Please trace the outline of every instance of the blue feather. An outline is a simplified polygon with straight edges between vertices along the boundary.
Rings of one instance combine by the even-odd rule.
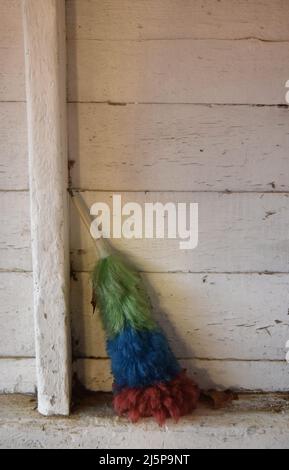
[[[170,348],[168,343],[164,335],[160,330],[150,331],[138,331],[131,328],[127,327],[118,335],[107,341],[107,349],[112,361],[112,370],[115,380],[116,389],[119,390],[126,387],[144,387],[158,383],[172,380],[181,372],[181,368]]]

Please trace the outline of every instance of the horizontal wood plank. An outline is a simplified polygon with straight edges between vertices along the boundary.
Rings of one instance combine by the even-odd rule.
[[[94,190],[156,190],[160,191],[173,190],[201,191],[206,190],[257,191],[288,190],[288,161],[289,135],[287,131],[288,125],[288,109],[279,108],[231,106],[143,105],[111,106],[104,104],[69,104],[69,127],[71,179],[73,187]]]
[[[1,17],[0,40],[0,101],[25,101],[25,84],[24,61],[23,33],[21,0],[1,0]]]
[[[6,359],[0,358],[0,394],[16,394],[20,393],[27,394],[31,393],[32,394],[36,393],[36,382],[35,359]]]
[[[1,0],[1,17],[0,40],[0,44],[2,47],[21,46],[23,39],[22,15],[21,0]]]
[[[285,362],[265,362],[225,361],[186,360],[182,362],[183,367],[187,369],[189,373],[198,383],[202,389],[206,390],[211,388],[255,391],[257,390],[266,392],[275,391],[281,391],[288,392],[289,384],[288,364]],[[102,360],[80,359],[74,365],[75,371],[80,381],[88,390],[108,392],[112,390],[112,379],[109,360]]]
[[[269,43],[256,40],[238,41],[196,40],[172,41],[168,40],[137,42],[128,41],[120,42],[83,41],[68,41],[68,78],[69,100],[76,102],[101,102],[109,100],[115,102],[184,103],[285,104],[285,84],[288,79],[288,43]]]
[[[67,14],[68,34],[69,38],[85,39],[112,40],[134,39],[143,40],[155,38],[160,39],[201,38],[234,39],[256,37],[267,40],[289,40],[289,27],[288,23],[289,9],[288,1],[280,0],[256,0],[252,1],[242,0],[138,0],[67,0]]]
[[[139,203],[144,211],[144,203],[199,203],[199,246],[194,250],[181,250],[179,240],[157,239],[116,239],[112,241],[114,247],[128,256],[138,267],[141,271],[154,272],[173,272],[177,271],[192,272],[262,272],[266,271],[275,272],[288,272],[289,264],[288,253],[288,217],[289,199],[288,194],[209,193],[122,193],[122,204],[133,202]],[[93,268],[95,261],[95,250],[89,234],[73,208],[71,212],[71,244],[72,266],[75,271],[89,271]],[[81,192],[89,208],[96,202],[105,202],[112,208],[112,193],[105,192]]]
[[[289,275],[236,275],[164,274],[151,274],[144,278],[151,298],[155,317],[165,332],[176,355],[181,358],[237,359],[248,360],[283,360],[285,356],[284,349],[288,336],[288,314],[289,296],[288,291]],[[71,300],[74,355],[78,357],[107,357],[104,334],[98,312],[94,315],[91,307],[92,289],[90,283],[90,274],[80,273],[72,283],[72,291]]]
[[[25,83],[24,60],[24,53],[23,46],[14,46],[3,47],[0,43],[0,101],[8,102],[11,101],[25,101]]]
[[[1,17],[0,40],[0,101],[25,101],[25,84],[24,61],[23,33],[22,22],[22,17],[21,0],[1,0]]]
[[[1,156],[0,169],[0,190],[19,190],[28,189],[29,185],[28,180],[28,166],[27,143],[26,107],[25,103],[2,103],[0,105],[0,152]]]
[[[35,356],[34,337],[33,306],[33,283],[31,274],[21,273],[0,273],[0,294],[1,298],[0,311],[0,356],[19,357],[31,357]]]
[[[29,192],[13,192],[0,192],[1,221],[0,232],[0,271],[32,271],[31,256],[30,225]]]

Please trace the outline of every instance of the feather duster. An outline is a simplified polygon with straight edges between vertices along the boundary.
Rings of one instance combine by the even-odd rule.
[[[107,338],[107,349],[112,365],[112,371],[114,378],[114,407],[117,414],[121,416],[127,416],[131,421],[135,422],[142,418],[153,417],[162,426],[169,417],[177,421],[183,416],[191,413],[196,407],[200,394],[198,386],[189,378],[176,359],[162,330],[153,318],[151,304],[139,273],[119,256],[112,253],[104,244],[104,239],[95,242],[99,250],[101,259],[97,263],[93,273],[93,288],[96,300],[98,304]],[[89,226],[90,218],[77,196],[73,198],[87,226]]]

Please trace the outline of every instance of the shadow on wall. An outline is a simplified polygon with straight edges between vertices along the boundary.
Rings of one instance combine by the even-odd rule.
[[[163,330],[175,354],[180,362],[182,363],[187,360],[190,360],[191,367],[188,371],[189,375],[197,382],[201,376],[202,383],[201,386],[206,388],[223,389],[222,385],[214,382],[208,370],[202,369],[199,368],[194,360],[197,356],[194,350],[194,340],[198,338],[198,343],[200,343],[200,336],[205,334],[205,332],[201,332],[198,328],[191,332],[190,341],[185,341],[184,337],[181,333],[183,330],[183,325],[179,324],[179,328],[171,322],[170,318],[166,311],[161,307],[159,293],[157,293],[146,275],[143,275],[145,284],[147,288],[152,304],[154,316]],[[192,317],[195,315],[198,309],[198,300],[192,302]],[[173,285],[174,293],[173,295],[181,298],[182,293],[177,293],[177,290],[182,288],[175,283]],[[178,321],[178,313],[176,310],[175,317]],[[179,350],[174,349],[173,345],[177,345]],[[207,356],[208,358],[210,355],[209,349]]]
[[[110,379],[108,375],[108,363],[105,342],[105,337],[98,310],[93,315],[93,309],[90,303],[92,296],[92,291],[89,279],[89,274],[73,273],[72,290],[72,309],[74,357],[77,362],[78,379],[84,383],[87,389],[95,390],[103,385],[102,391],[109,391]],[[174,311],[173,319],[177,319],[174,325],[171,321],[171,317],[160,304],[160,295],[152,285],[146,275],[143,275],[145,285],[151,299],[153,315],[163,330],[174,353],[184,367],[188,369],[189,375],[205,389],[212,388],[224,388],[219,384],[215,383],[208,370],[200,368],[200,361],[193,359],[197,356],[194,350],[194,344],[202,342],[201,335],[205,341],[205,331],[194,330],[190,324],[190,331],[186,331],[185,325],[181,323],[178,329],[178,312]],[[192,317],[196,316],[197,310],[202,311],[206,306],[198,307],[196,303],[192,302]],[[179,286],[180,292],[177,292],[178,286],[174,283],[174,296],[181,298],[181,286]],[[99,377],[93,376],[97,371],[101,373]],[[88,362],[84,360],[78,361],[76,359],[88,359]]]

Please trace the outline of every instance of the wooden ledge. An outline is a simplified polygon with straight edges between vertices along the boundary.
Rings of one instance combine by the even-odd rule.
[[[0,448],[19,449],[53,448],[69,449],[74,448],[87,449],[131,449],[135,448],[152,449],[160,448],[173,449],[289,449],[288,423],[289,419],[289,394],[242,395],[239,401],[226,409],[215,411],[202,404],[194,415],[176,424],[172,422],[162,428],[150,420],[145,420],[136,425],[132,425],[126,420],[115,417],[110,405],[110,395],[97,394],[85,397],[76,406],[70,417],[57,417],[45,418],[37,413],[35,399],[29,396],[15,395],[0,396]]]

